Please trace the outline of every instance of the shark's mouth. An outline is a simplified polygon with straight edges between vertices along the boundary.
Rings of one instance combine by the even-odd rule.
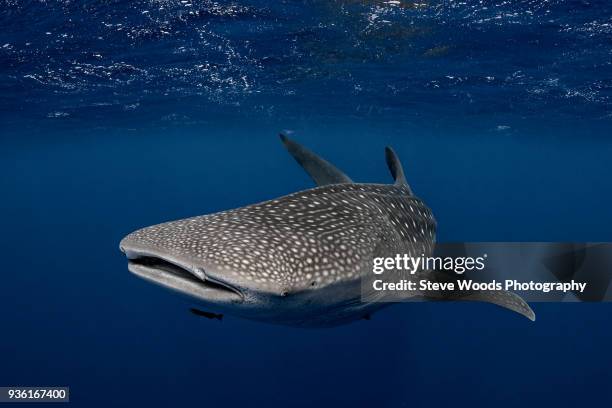
[[[198,298],[201,300],[216,303],[234,303],[243,301],[243,295],[238,289],[224,282],[219,281],[210,277],[203,272],[197,273],[190,269],[179,264],[160,257],[149,255],[140,255],[128,254],[128,269],[137,275],[158,284]]]

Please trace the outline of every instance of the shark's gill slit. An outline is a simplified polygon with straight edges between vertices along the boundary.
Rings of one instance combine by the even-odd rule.
[[[236,288],[208,277],[205,280],[201,279],[189,270],[181,266],[159,257],[151,256],[147,255],[129,259],[130,263],[147,267],[148,268],[161,270],[179,277],[184,280],[188,280],[214,290],[229,292],[243,297],[242,292]]]

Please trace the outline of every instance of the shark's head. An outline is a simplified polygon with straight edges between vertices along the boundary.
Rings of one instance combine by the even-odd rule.
[[[128,268],[132,273],[158,284],[190,296],[217,308],[225,309],[237,307],[244,308],[264,302],[261,295],[268,297],[283,296],[285,290],[281,282],[267,276],[270,272],[282,267],[278,260],[256,255],[264,253],[258,238],[248,234],[240,228],[232,228],[233,223],[221,214],[198,217],[156,225],[138,230],[125,237],[120,244],[120,248],[125,254],[128,260]]]
[[[120,249],[127,257],[129,271],[145,279],[174,290],[209,303],[225,306],[244,303],[244,291],[221,272],[227,265],[219,266],[207,259],[202,259],[201,254],[195,250],[199,247],[197,239],[192,235],[188,237],[186,231],[182,229],[185,221],[176,221],[153,226],[138,230],[125,237],[120,244]],[[195,243],[195,247],[188,251],[183,250],[180,246],[181,242],[187,242],[189,246]]]
[[[373,207],[369,208],[362,197],[368,194],[368,189],[377,189],[386,187],[354,184],[336,184],[303,191],[273,200],[228,211],[155,225],[135,231],[121,240],[120,247],[127,257],[129,270],[141,277],[195,298],[213,310],[231,312],[247,317],[276,321],[299,317],[301,311],[313,311],[313,305],[322,310],[349,299],[359,298],[359,279],[364,272],[370,270],[373,251],[377,248],[380,233]]]

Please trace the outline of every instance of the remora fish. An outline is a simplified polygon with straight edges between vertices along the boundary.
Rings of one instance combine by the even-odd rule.
[[[363,283],[373,279],[372,266],[374,257],[391,257],[396,254],[431,255],[434,247],[436,223],[430,209],[413,194],[406,181],[400,161],[392,149],[386,148],[386,160],[395,181],[393,185],[355,183],[341,171],[309,150],[281,135],[285,147],[319,186],[268,201],[222,212],[154,225],[131,233],[121,241],[120,248],[128,257],[128,269],[138,276],[195,298],[209,309],[250,319],[288,325],[318,327],[333,326],[364,318],[385,305],[385,292],[369,290],[372,286]],[[416,292],[421,297],[434,300],[472,300],[490,302],[523,314],[533,320],[535,315],[519,296],[504,291],[452,292]],[[449,280],[455,278],[433,271],[424,271],[403,277],[409,279]]]

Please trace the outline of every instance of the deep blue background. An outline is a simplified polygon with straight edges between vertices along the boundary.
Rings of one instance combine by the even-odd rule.
[[[281,128],[295,131],[295,138],[338,165],[357,181],[389,182],[382,147],[392,145],[400,155],[413,190],[430,205],[439,222],[439,241],[612,241],[612,184],[610,10],[608,2],[434,3],[426,7],[368,2],[256,2],[228,4],[164,2],[0,2],[0,44],[0,211],[3,226],[0,235],[0,385],[69,385],[73,405],[224,406],[567,406],[608,404],[612,351],[612,306],[605,304],[535,304],[536,323],[490,305],[419,303],[393,306],[364,321],[333,329],[311,330],[278,327],[226,317],[221,323],[197,318],[188,312],[189,301],[129,275],[117,242],[128,232],[150,224],[232,208],[310,187],[310,180],[284,151],[276,135]]]

